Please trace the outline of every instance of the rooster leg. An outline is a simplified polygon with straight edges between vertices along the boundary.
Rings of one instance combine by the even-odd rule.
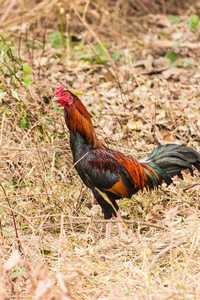
[[[106,239],[109,239],[110,237],[112,223],[111,222],[107,222],[106,225]]]
[[[117,222],[120,236],[120,238],[124,239],[122,238],[126,238],[129,237],[125,234],[124,229],[122,223],[118,223]],[[117,219],[121,221],[122,221],[120,214],[120,212],[118,209],[117,214]]]

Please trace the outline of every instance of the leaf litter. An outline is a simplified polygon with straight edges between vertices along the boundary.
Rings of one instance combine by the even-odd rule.
[[[198,54],[198,34],[195,30],[196,19],[188,20],[189,16],[182,16],[177,19],[161,15],[150,15],[143,17],[134,16],[134,28],[122,18],[122,32],[116,32],[115,26],[108,22],[107,14],[113,17],[113,22],[119,21],[109,8],[102,13],[102,21],[96,33],[111,54],[118,70],[115,74],[110,62],[95,39],[76,18],[72,7],[65,7],[66,12],[71,14],[71,35],[72,43],[63,56],[62,35],[59,31],[60,21],[58,11],[52,12],[57,1],[42,1],[25,7],[22,20],[20,14],[21,2],[15,12],[14,3],[7,8],[2,20],[3,34],[12,32],[12,43],[18,45],[13,53],[16,58],[20,47],[20,63],[15,62],[13,73],[10,53],[1,52],[2,71],[1,69],[0,135],[1,157],[0,167],[1,181],[13,209],[22,215],[16,215],[16,220],[22,252],[19,253],[10,211],[1,206],[1,219],[2,245],[0,254],[1,264],[1,281],[0,298],[65,299],[190,299],[199,298],[199,221],[199,173],[192,177],[185,172],[183,181],[176,179],[170,187],[163,186],[159,191],[139,193],[131,199],[123,199],[118,202],[125,220],[138,220],[133,224],[128,224],[130,240],[126,241],[120,240],[115,226],[110,240],[105,240],[105,223],[93,223],[93,219],[102,219],[102,214],[88,190],[80,181],[73,167],[71,153],[69,147],[69,135],[63,119],[63,111],[51,101],[55,88],[62,83],[66,83],[69,88],[78,94],[91,114],[98,136],[111,147],[139,159],[150,153],[156,145],[169,143],[185,144],[200,152],[199,142],[200,116]],[[83,38],[83,35],[98,53],[108,67],[100,63]],[[89,5],[88,12],[99,22],[98,8],[94,9]],[[51,26],[41,27],[44,8]],[[144,225],[143,221],[167,227],[166,230]],[[1,190],[1,204],[8,206],[5,196]],[[78,34],[76,29],[78,24],[82,26],[82,35]],[[42,40],[45,30],[47,38],[44,49]],[[26,220],[30,220],[35,227],[30,229]],[[77,2],[78,11],[82,12],[83,7]],[[69,224],[75,220],[78,224]],[[27,37],[26,30],[31,34]],[[7,18],[8,14],[14,18]],[[80,223],[85,220],[89,223]],[[24,80],[28,76],[30,80]]]

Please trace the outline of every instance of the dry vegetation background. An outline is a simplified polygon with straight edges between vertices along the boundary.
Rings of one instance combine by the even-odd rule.
[[[63,109],[51,102],[57,85],[63,84],[79,95],[91,114],[98,135],[111,147],[138,158],[145,157],[157,144],[174,143],[188,145],[200,152],[200,90],[199,86],[200,34],[198,24],[199,2],[157,0],[127,1],[68,1],[46,0],[40,1],[10,0],[1,2],[0,19],[0,148],[1,152],[0,173],[0,234],[1,238],[0,257],[0,299],[192,299],[200,299],[200,251],[199,174],[195,173],[193,179],[186,171],[183,182],[174,177],[174,184],[169,187],[164,186],[156,192],[133,195],[133,199],[124,199],[119,202],[124,220],[128,221],[130,240],[120,240],[114,225],[111,240],[105,240],[105,225],[103,217],[90,192],[81,182],[74,170],[69,145],[69,134],[63,120]]]

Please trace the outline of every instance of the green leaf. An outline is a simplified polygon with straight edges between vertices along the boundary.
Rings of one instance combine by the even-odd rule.
[[[21,124],[21,128],[24,130],[29,127],[29,122],[27,118],[25,116],[23,119],[22,117]]]
[[[15,268],[13,270],[13,277],[16,278],[21,275],[26,273],[26,268],[19,269]]]
[[[169,18],[171,22],[171,25],[177,24],[181,19],[179,16],[175,15],[169,15]]]
[[[199,17],[196,15],[191,16],[188,20],[188,21],[187,25],[190,30],[194,30],[196,31],[199,24]]]
[[[146,255],[148,256],[152,254],[151,250],[149,249],[151,248],[146,247]]]
[[[114,60],[118,62],[119,60],[120,62],[121,54],[119,49],[116,49],[111,56],[113,59]]]
[[[77,91],[73,90],[71,90],[73,94],[78,95],[76,96],[84,95],[84,93],[82,92]]]
[[[4,97],[6,94],[6,92],[0,91],[0,99],[4,99]]]
[[[168,38],[168,37],[167,33],[163,32],[161,34],[162,39],[167,40]]]
[[[12,114],[13,113],[5,109],[3,109],[3,112],[8,115]]]
[[[58,59],[62,57],[61,54],[57,53],[52,56],[54,59]]]
[[[55,49],[61,49],[62,47],[62,40],[61,33],[59,32],[53,32],[55,33],[51,33],[49,34],[49,38],[51,41],[52,47]]]
[[[184,42],[186,38],[184,36],[183,38],[176,42],[172,47],[174,49],[178,48],[182,42]]]
[[[10,48],[8,48],[6,53],[9,58],[12,59],[13,58],[12,51]]]
[[[54,105],[53,110],[55,113],[58,113],[59,109],[55,106]]]
[[[46,119],[46,124],[49,124],[47,125],[52,124],[52,120]]]
[[[167,58],[170,60],[169,66],[171,67],[175,66],[178,62],[178,58],[177,54],[176,54],[172,52],[167,52],[165,56]]]
[[[182,59],[181,62],[184,67],[186,67],[188,65],[194,67],[197,65],[192,61],[188,59]]]
[[[29,73],[30,75],[31,70],[30,65],[29,67],[28,63],[24,63],[23,65],[23,69],[24,73],[28,75]]]
[[[96,54],[97,52],[98,57],[96,61],[94,62],[96,63],[100,63],[103,62],[104,64],[107,59],[107,55],[100,45],[98,44],[93,47],[95,52]],[[104,43],[104,46],[107,50],[109,47],[109,46],[105,44]]]
[[[31,78],[29,77],[25,77],[24,79],[24,83],[28,86],[27,87],[31,84]]]
[[[19,96],[17,92],[11,89],[12,95],[13,97],[19,101],[20,101],[20,100]]]
[[[106,63],[105,56],[104,58],[100,57],[101,58],[94,61],[93,60],[93,64],[105,64]]]
[[[39,130],[41,134],[44,134],[43,124],[42,126],[41,124],[36,127],[39,129]]]
[[[93,45],[95,46],[93,47],[95,51],[97,51],[99,53],[103,52],[104,53],[105,53],[101,46],[99,45],[101,44],[95,44],[97,45]],[[102,45],[107,49],[109,49],[109,45],[105,44]]]
[[[55,33],[51,33],[49,34],[49,38],[52,42],[53,41],[56,39],[61,37],[61,33],[59,32],[53,32]]]
[[[40,251],[43,255],[48,256],[52,254],[52,251],[47,249],[41,249]]]

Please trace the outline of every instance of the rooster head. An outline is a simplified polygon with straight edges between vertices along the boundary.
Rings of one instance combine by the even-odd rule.
[[[66,90],[64,84],[56,88],[55,96],[54,96],[53,100],[58,101],[59,101],[60,105],[65,107],[68,108],[72,105],[74,99],[74,95],[68,90]]]

